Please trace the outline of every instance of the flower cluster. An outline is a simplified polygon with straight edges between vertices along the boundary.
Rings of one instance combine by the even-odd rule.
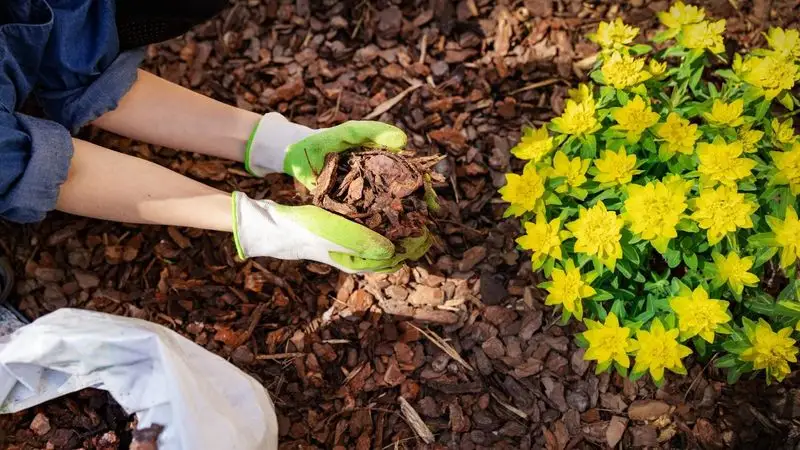
[[[635,379],[648,373],[656,383],[662,382],[666,371],[685,375],[685,359],[691,355],[703,362],[717,354],[716,365],[727,370],[731,383],[748,371],[764,371],[767,380],[782,380],[796,361],[795,333],[800,333],[800,281],[796,267],[800,261],[800,141],[792,118],[800,103],[791,90],[800,77],[800,33],[796,30],[770,29],[766,35],[769,46],[734,58],[729,67],[711,72],[725,50],[725,20],[712,20],[702,8],[678,2],[658,17],[664,27],[653,42],[669,44],[659,51],[639,39],[639,30],[618,19],[601,25],[588,37],[602,48],[590,76],[593,82],[570,89],[562,112],[542,128],[526,128],[511,154],[523,162],[521,172],[508,174],[500,193],[507,204],[506,217],[519,217],[525,233],[516,240],[521,249],[530,251],[533,269],[545,273],[546,304],[561,310],[563,324],[574,318],[587,326],[575,339],[586,349],[585,359],[597,362],[597,371],[614,370]]]

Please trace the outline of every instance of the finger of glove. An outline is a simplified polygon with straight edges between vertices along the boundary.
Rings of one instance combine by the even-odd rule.
[[[418,260],[429,250],[432,244],[432,237],[426,228],[422,236],[416,237],[412,237],[401,240],[400,246],[404,251],[396,253],[392,258],[384,260],[367,260],[350,255],[338,252],[329,252],[329,255],[336,265],[341,269],[354,272],[363,272],[390,273],[395,271],[404,264],[407,260]]]
[[[399,267],[403,265],[395,263],[394,258],[383,260],[373,260],[362,258],[345,253],[335,252],[329,252],[330,258],[335,266],[341,270],[351,273],[383,273],[388,270]]]
[[[276,210],[285,217],[317,236],[348,250],[352,251],[354,256],[370,260],[384,260],[394,257],[395,249],[391,241],[377,233],[361,225],[340,216],[317,207],[308,205],[295,207],[277,205]]]
[[[392,125],[375,121],[350,121],[314,134],[305,138],[295,145],[309,149],[322,149],[325,153],[332,152],[340,152],[358,146],[381,147],[397,151],[401,150],[407,145],[407,135],[400,129]]]
[[[356,147],[382,147],[392,151],[401,151],[407,143],[407,135],[399,128],[381,122],[371,121],[350,121],[343,124],[313,134],[291,145],[284,160],[284,172],[293,176],[309,189],[314,189],[318,174],[323,170],[326,154],[334,152],[341,152]]]

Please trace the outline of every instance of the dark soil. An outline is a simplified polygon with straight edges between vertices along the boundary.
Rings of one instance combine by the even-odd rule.
[[[393,242],[398,242],[403,238],[420,236],[431,224],[429,209],[425,199],[426,185],[431,189],[431,175],[430,168],[438,162],[438,158],[424,157],[412,158],[382,150],[367,150],[354,152],[328,154],[313,194],[313,204],[352,219],[385,236]]]
[[[237,262],[230,235],[171,227],[137,226],[82,219],[54,213],[41,224],[26,227],[0,222],[0,248],[14,263],[19,280],[13,302],[31,319],[66,306],[146,319],[171,328],[251,374],[268,388],[278,411],[281,446],[285,449],[370,449],[411,448],[494,449],[643,447],[678,448],[793,448],[800,440],[800,379],[795,372],[782,384],[766,387],[762,377],[727,386],[723,374],[706,361],[687,360],[688,377],[669,377],[660,390],[644,379],[633,384],[615,375],[596,375],[570,337],[575,327],[561,328],[539,289],[527,255],[516,250],[519,222],[501,217],[505,208],[496,194],[506,172],[521,168],[509,153],[524,124],[540,125],[562,111],[568,86],[583,80],[597,48],[583,37],[601,21],[621,16],[650,36],[657,27],[656,13],[668,7],[667,1],[496,0],[320,1],[299,0],[235,1],[225,13],[181,38],[149,49],[146,70],[225,102],[259,112],[278,111],[297,122],[319,129],[378,112],[375,119],[396,125],[408,133],[410,149],[420,156],[445,155],[433,168],[441,209],[436,221],[441,242],[419,264],[390,275],[351,276],[313,262],[260,259]],[[285,177],[251,178],[239,165],[87,130],[85,137],[107,147],[144,158],[217,187],[289,204],[311,203],[314,198]],[[702,1],[714,17],[725,18],[732,49],[764,44],[763,32],[775,25],[798,27],[798,2],[786,0]],[[57,438],[54,431],[34,439],[27,434],[35,413],[57,414],[46,408],[0,418],[6,438],[0,449],[38,449]],[[87,435],[92,413],[79,408],[60,429],[75,430],[88,450],[107,431],[122,432],[112,423]],[[61,408],[77,399],[73,396],[50,403]],[[350,192],[346,191],[328,191],[339,203]],[[393,223],[382,215],[381,225]]]

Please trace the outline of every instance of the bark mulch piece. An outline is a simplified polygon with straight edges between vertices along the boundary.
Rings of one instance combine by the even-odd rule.
[[[426,202],[426,193],[432,193],[432,175],[430,169],[441,159],[435,156],[410,158],[403,154],[380,150],[366,150],[328,154],[313,193],[313,204],[358,222],[398,243],[403,238],[421,236],[425,229],[430,228],[429,207],[436,209],[438,204]]]
[[[297,122],[317,128],[365,118],[387,122],[407,131],[413,157],[445,156],[430,169],[441,208],[435,219],[439,241],[419,263],[389,275],[348,276],[316,263],[259,258],[238,263],[229,235],[170,227],[123,225],[52,214],[41,224],[22,227],[0,222],[0,248],[12,258],[19,276],[14,303],[32,319],[61,307],[75,307],[146,319],[167,326],[250,373],[268,388],[277,408],[282,449],[349,448],[559,449],[652,446],[664,448],[793,448],[800,440],[800,381],[795,373],[780,385],[765,387],[763,379],[745,380],[731,386],[707,363],[687,360],[688,377],[668,377],[661,390],[644,381],[632,383],[612,374],[596,375],[569,337],[577,329],[554,326],[558,318],[545,306],[527,257],[516,249],[519,221],[502,218],[504,207],[496,193],[508,171],[521,169],[509,153],[524,124],[540,125],[563,110],[568,85],[584,79],[598,48],[583,37],[601,21],[621,16],[650,36],[657,27],[656,13],[668,7],[668,1],[588,2],[577,0],[443,0],[377,1],[237,0],[220,17],[171,42],[149,48],[146,69],[219,100],[258,112],[279,111]],[[123,430],[101,413],[110,403],[85,408],[81,393],[20,414],[0,416],[0,448],[41,449],[57,430],[68,430],[77,441],[61,448],[125,448]],[[252,179],[237,164],[150,145],[89,129],[84,138],[154,162],[214,186],[289,204],[313,203],[314,196],[283,176]],[[797,3],[787,0],[727,1],[702,1],[714,16],[725,18],[733,49],[764,44],[763,32],[773,25],[797,27]],[[39,412],[48,418],[51,430],[39,437],[30,427]],[[351,181],[346,190],[330,189],[331,199],[339,201],[358,190]],[[71,410],[70,421],[59,423],[51,409]],[[112,430],[120,443],[102,447],[99,440]],[[382,227],[393,222],[382,215]],[[45,430],[43,417],[35,428]]]

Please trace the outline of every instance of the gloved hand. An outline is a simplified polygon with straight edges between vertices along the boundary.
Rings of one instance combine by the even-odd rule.
[[[348,273],[365,272],[391,272],[396,270],[403,261],[420,259],[431,246],[432,238],[426,231],[421,237],[404,239],[398,252],[388,239],[361,225],[315,206],[284,206],[268,200],[259,201],[251,199],[241,192],[234,192],[233,197],[234,221],[234,237],[238,254],[241,258],[265,256],[289,260],[306,259],[328,264]]]
[[[246,169],[253,175],[262,176],[268,173],[282,172],[292,176],[309,189],[314,189],[318,174],[322,171],[326,154],[333,152],[341,152],[356,147],[380,147],[395,151],[403,150],[407,142],[407,135],[399,128],[381,122],[369,121],[350,121],[331,128],[315,130],[289,121],[277,112],[264,115],[251,136],[247,146],[244,160]]]

